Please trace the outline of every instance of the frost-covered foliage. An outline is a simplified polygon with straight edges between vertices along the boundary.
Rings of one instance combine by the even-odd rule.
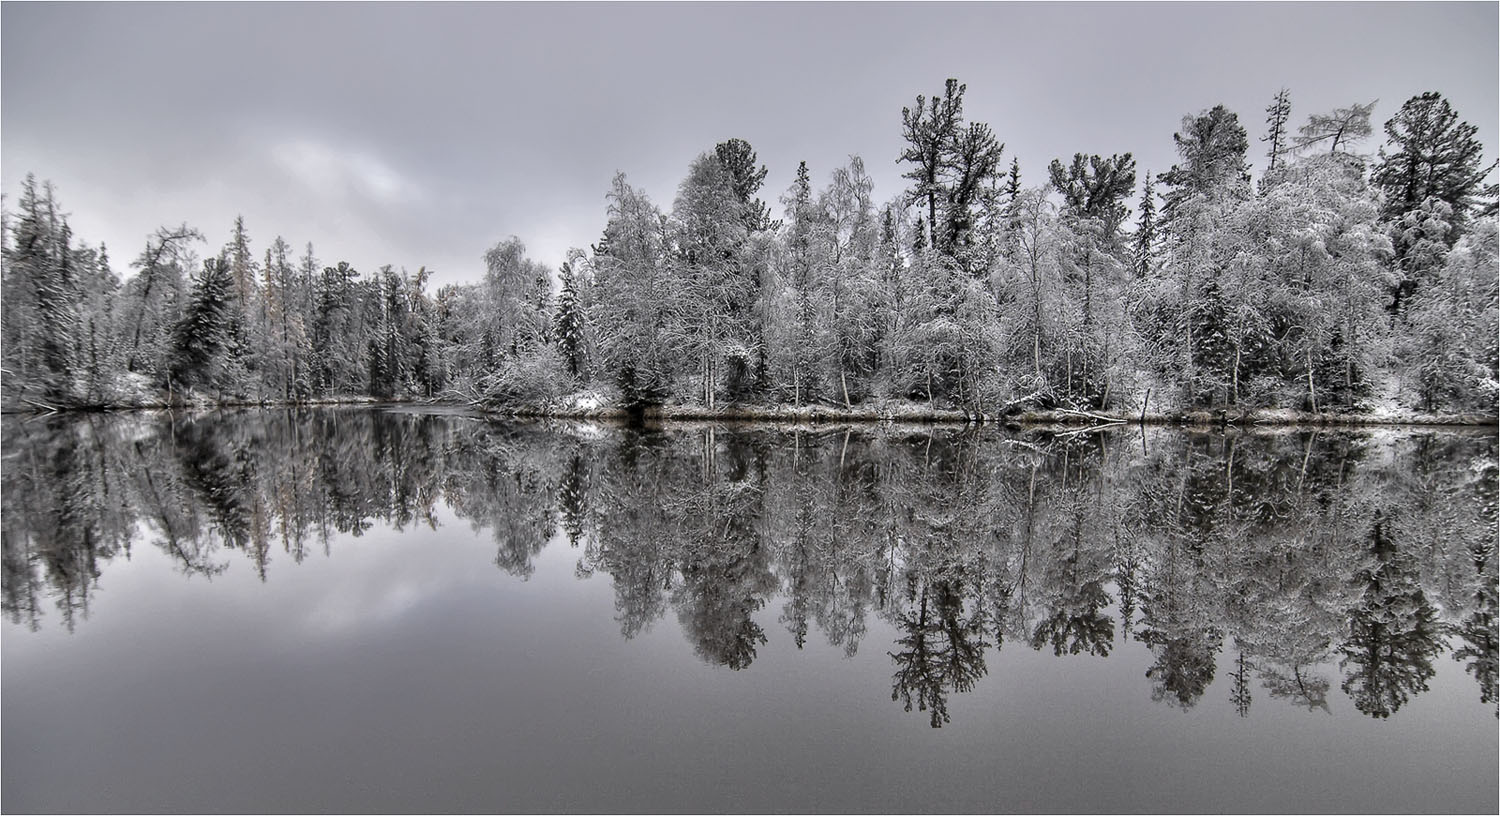
[[[1498,338],[1497,312],[1500,308],[1500,254],[1497,250],[1497,224],[1494,215],[1484,219],[1449,252],[1434,278],[1410,300],[1406,319],[1408,327],[1401,351],[1410,390],[1418,408],[1429,411],[1446,406],[1493,412],[1500,397]]]
[[[501,363],[494,372],[480,381],[479,390],[482,395],[482,404],[493,407],[547,407],[566,392],[568,384],[565,363],[561,354],[553,345],[542,345]]]
[[[1390,411],[1400,402],[1427,412],[1496,411],[1493,189],[1487,188],[1476,133],[1436,93],[1414,97],[1384,126],[1388,141],[1375,157],[1357,152],[1371,129],[1372,104],[1358,103],[1311,116],[1295,130],[1286,89],[1267,108],[1271,167],[1252,185],[1248,134],[1235,113],[1220,105],[1186,117],[1173,137],[1180,161],[1162,174],[1138,177],[1131,153],[1052,159],[1044,185],[1027,187],[990,126],[965,119],[966,85],[953,80],[903,111],[899,164],[909,185],[881,206],[861,156],[820,174],[801,163],[775,222],[758,196],[767,173],[748,142],[729,138],[691,160],[667,213],[619,173],[607,190],[604,232],[590,249],[574,249],[555,273],[509,237],[485,252],[483,280],[426,293],[427,274],[383,269],[366,277],[345,262],[322,266],[309,246],[300,261],[278,236],[258,262],[246,220],[238,218],[218,255],[201,261],[193,252],[203,235],[185,225],[153,234],[122,284],[105,253],[75,240],[51,188],[29,179],[5,225],[3,402],[8,409],[117,404],[144,376],[159,391],[150,401],[301,401],[326,398],[435,399],[512,408],[539,407],[585,387],[611,393],[617,409],[683,405],[713,410],[732,404],[842,407],[899,402],[989,416],[1033,407],[1114,411],[1237,408],[1351,412]]]

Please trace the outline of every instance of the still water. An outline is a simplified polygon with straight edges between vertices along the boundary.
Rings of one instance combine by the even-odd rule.
[[[633,430],[588,423],[500,423],[447,412],[334,409],[3,419],[3,810],[16,811],[881,811],[1203,811],[1497,811],[1496,434],[1491,431],[1042,431],[694,426]]]

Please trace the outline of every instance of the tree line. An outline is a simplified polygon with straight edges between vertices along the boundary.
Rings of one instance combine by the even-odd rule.
[[[1494,412],[1497,395],[1496,193],[1476,133],[1437,92],[1412,97],[1384,126],[1385,142],[1373,156],[1359,151],[1371,134],[1373,102],[1310,115],[1294,132],[1290,92],[1280,90],[1266,110],[1266,171],[1255,181],[1249,171],[1250,139],[1238,116],[1221,105],[1184,118],[1174,138],[1180,161],[1162,173],[1139,173],[1131,153],[1055,158],[1042,185],[1023,186],[1020,167],[988,125],[964,116],[965,85],[949,79],[941,92],[901,110],[905,191],[879,205],[863,160],[855,155],[819,189],[804,162],[780,200],[780,218],[759,197],[767,172],[749,143],[731,138],[693,160],[668,213],[618,173],[607,192],[606,225],[596,244],[572,251],[554,274],[512,237],[486,251],[483,280],[426,292],[430,274],[383,267],[367,277],[343,262],[325,267],[308,244],[300,255],[280,236],[257,254],[242,218],[214,257],[199,258],[203,235],[186,224],[158,229],[120,279],[105,250],[76,240],[51,186],[28,177],[4,231],[4,402],[10,408],[106,405],[179,398],[292,402],[353,396],[457,400],[499,409],[562,407],[585,395],[616,406],[763,404],[859,406],[901,400],[992,415],[1026,407],[1088,409],[1239,407],[1354,412],[1399,404],[1425,412]]]
[[[436,526],[443,506],[492,538],[495,567],[524,579],[546,546],[574,547],[577,578],[608,581],[622,637],[631,638],[671,614],[703,661],[745,670],[773,636],[858,653],[876,620],[894,629],[895,641],[873,646],[891,654],[892,698],[938,726],[950,720],[949,699],[972,689],[1003,649],[1028,649],[1081,659],[1106,658],[1127,641],[1145,645],[1153,659],[1141,692],[1173,707],[1232,705],[1245,716],[1260,699],[1327,711],[1337,686],[1361,713],[1386,718],[1426,688],[1444,654],[1474,676],[1483,702],[1496,703],[1496,439],[1482,434],[1430,433],[1394,438],[1314,430],[1276,434],[1087,433],[1000,435],[947,429],[624,429],[606,432],[379,410],[226,411],[175,419],[144,414],[5,421],[4,526],[4,612],[14,622],[35,627],[53,613],[70,629],[85,615],[111,561],[141,547],[157,548],[187,575],[216,575],[238,561],[262,578],[334,548],[353,547],[372,526]]]

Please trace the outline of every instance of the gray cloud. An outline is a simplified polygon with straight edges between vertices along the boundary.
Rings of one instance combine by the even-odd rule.
[[[108,241],[119,271],[158,224],[187,220],[221,244],[236,214],[243,214],[259,249],[280,233],[296,246],[312,240],[322,261],[436,268],[439,282],[474,279],[485,247],[514,233],[549,265],[599,237],[610,176],[622,169],[665,210],[692,157],[731,136],[750,140],[770,170],[763,198],[774,203],[805,159],[819,184],[851,153],[864,156],[882,200],[900,192],[900,109],[955,75],[968,84],[968,118],[991,123],[1031,185],[1044,180],[1047,161],[1076,152],[1134,152],[1142,170],[1162,171],[1175,159],[1171,137],[1183,116],[1223,102],[1259,137],[1265,105],[1283,84],[1292,90],[1294,118],[1378,97],[1377,124],[1417,92],[1439,90],[1479,129],[1489,157],[1497,155],[1497,6],[1488,3],[1270,4],[212,4],[5,4],[0,57],[0,174],[11,197],[28,170],[55,181],[81,238]]]

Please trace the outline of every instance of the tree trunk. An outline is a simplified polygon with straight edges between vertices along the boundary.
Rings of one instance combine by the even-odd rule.
[[[1238,378],[1242,349],[1241,345],[1237,343],[1232,374],[1232,395],[1231,404],[1238,405],[1239,401]]]
[[[1309,394],[1313,412],[1319,413],[1316,399],[1313,375],[1313,370],[1310,346],[1306,351],[1306,361],[1307,379],[1309,390]]]
[[[1091,251],[1086,250],[1084,267],[1085,275],[1084,322],[1085,329],[1091,326],[1091,307],[1092,257]]]
[[[1071,400],[1072,396],[1072,352],[1070,348],[1066,356],[1066,381],[1065,392]]]
[[[131,351],[127,361],[127,370],[132,372],[136,371],[136,353],[139,347],[143,321],[145,311],[149,303],[149,296],[155,280],[154,274],[153,276],[148,268],[142,272],[147,275],[143,289],[140,307],[134,329]]]
[[[1033,341],[1034,370],[1037,377],[1041,378],[1040,361],[1041,315],[1040,291],[1035,269],[1033,269],[1032,283],[1034,292]]]

